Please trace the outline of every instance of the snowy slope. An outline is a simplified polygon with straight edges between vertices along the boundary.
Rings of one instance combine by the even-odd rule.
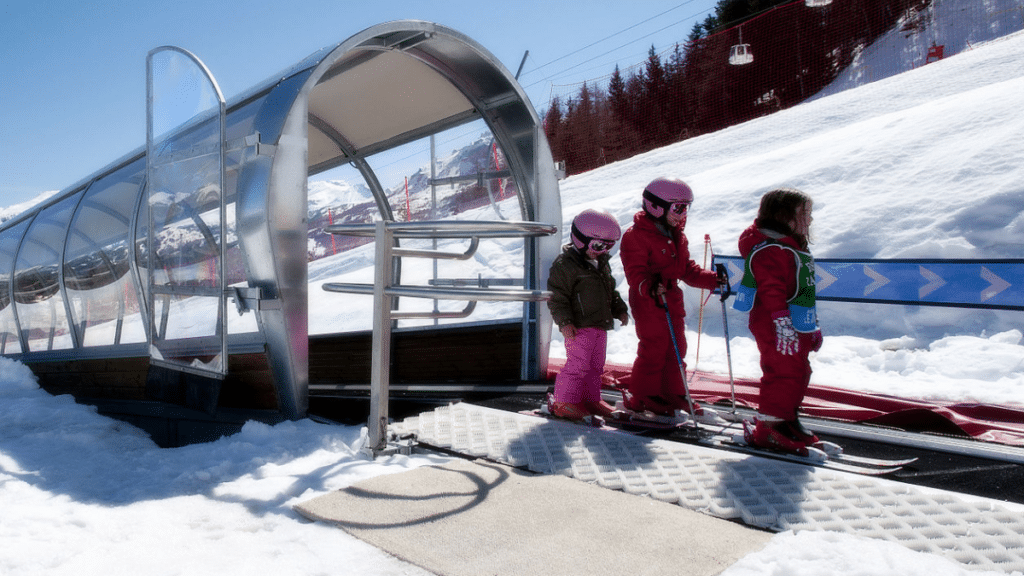
[[[638,207],[643,184],[662,175],[682,177],[695,189],[696,198],[686,226],[693,257],[702,263],[704,234],[709,234],[716,253],[737,254],[737,235],[753,220],[760,195],[777,186],[796,186],[815,198],[812,251],[819,257],[892,258],[1020,258],[1024,251],[1024,148],[1020,142],[1024,119],[1018,112],[1024,100],[1024,34],[1015,33],[930,65],[705,136],[689,140],[565,180],[562,184],[563,214],[567,222],[584,207],[610,209],[625,227]],[[813,364],[818,383],[918,397],[1019,402],[1024,381],[1021,340],[1022,313],[822,302],[819,313],[827,342]],[[727,368],[721,334],[721,312],[716,303],[704,315],[700,368],[724,373]],[[757,378],[756,352],[750,338],[733,338],[733,367],[743,376]],[[635,353],[636,338],[628,327],[611,333],[608,356],[615,362],[630,363]],[[688,295],[689,329],[697,328],[699,295],[694,291]],[[730,335],[746,336],[744,315],[729,312]],[[971,348],[970,363],[957,356],[960,344]],[[694,367],[696,334],[691,337],[690,366]]]
[[[1024,4],[1019,0],[933,0],[925,10],[905,14],[897,27],[863,50],[833,83],[811,99],[818,99],[926,65],[929,48],[940,45],[946,58],[971,49],[975,46],[1020,31],[1024,25]]]

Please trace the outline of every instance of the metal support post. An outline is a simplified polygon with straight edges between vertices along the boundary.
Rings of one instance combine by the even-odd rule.
[[[368,424],[368,448],[374,457],[387,448],[388,411],[392,328],[391,307],[392,296],[385,293],[392,283],[392,236],[384,221],[377,221],[375,229],[375,249],[374,314],[372,338],[373,346],[371,377],[371,400]]]

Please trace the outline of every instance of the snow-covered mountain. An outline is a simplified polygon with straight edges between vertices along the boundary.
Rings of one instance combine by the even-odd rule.
[[[331,207],[338,207],[359,204],[372,200],[372,194],[368,187],[361,183],[354,184],[343,180],[330,180],[326,181],[313,181],[309,183],[307,192],[308,196],[309,210],[311,216]]]
[[[43,192],[34,198],[28,201],[12,205],[5,208],[0,208],[0,224],[7,221],[40,204],[60,192],[55,190]]]
[[[1024,120],[1024,34],[1012,34],[971,48],[945,60],[741,125],[567,179],[561,185],[565,221],[589,206],[611,209],[625,226],[638,208],[640,188],[654,176],[671,175],[688,179],[697,196],[687,228],[694,257],[701,263],[703,233],[711,233],[716,251],[733,254],[736,235],[752,218],[759,194],[778,184],[796,185],[815,197],[815,256],[1021,257],[1024,252]],[[366,442],[358,427],[327,426],[308,420],[269,426],[252,421],[237,435],[179,449],[159,449],[136,428],[101,417],[90,407],[41,392],[27,367],[0,358],[0,505],[5,546],[0,547],[0,572],[12,574],[89,574],[110,572],[112,557],[124,572],[190,574],[209,566],[225,575],[269,571],[286,574],[426,574],[422,570],[375,549],[328,524],[296,521],[293,504],[348,487],[366,477],[437,463],[443,456],[416,454],[368,460],[358,451]],[[1020,312],[949,311],[838,304],[822,311],[826,343],[812,360],[815,383],[900,397],[1019,405],[1024,395],[1024,367]],[[830,532],[788,531],[721,573],[728,576],[888,574],[943,576],[997,575],[886,541]],[[318,288],[349,270],[372,269],[372,251],[362,249],[310,264],[311,323],[338,326],[361,314]],[[703,339],[693,333],[702,322],[693,308],[688,318],[690,367],[726,374],[724,339],[713,337],[718,301],[703,317]],[[742,337],[743,317],[731,317],[732,368],[738,377],[758,377],[757,352],[751,339]],[[609,359],[630,362],[636,350],[630,326],[609,333]],[[891,340],[842,334],[850,320],[874,331],[899,335]],[[484,253],[491,268],[501,254]],[[963,0],[989,6],[998,0]],[[939,0],[940,11],[955,2]],[[696,290],[686,296],[695,305]]]
[[[309,210],[309,259],[314,260],[367,242],[363,238],[333,237],[323,231],[327,225],[341,223],[367,223],[379,218],[379,212],[369,188],[362,183],[354,184],[345,180],[312,180],[308,186]],[[485,133],[471,142],[454,150],[446,157],[439,159],[435,177],[440,180],[504,169],[504,156],[495,148],[493,138]],[[410,211],[414,220],[430,218],[432,197],[430,193],[430,166],[423,166],[392,185],[384,184],[389,204],[396,219],[406,220]],[[487,185],[481,188],[474,179],[439,186],[435,194],[438,217],[453,213],[458,209],[477,207],[490,202]],[[513,191],[506,187],[506,195]]]

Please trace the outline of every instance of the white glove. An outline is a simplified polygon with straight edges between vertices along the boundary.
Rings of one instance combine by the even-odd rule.
[[[797,353],[799,349],[798,336],[793,325],[790,315],[784,315],[773,320],[775,326],[776,336],[776,347],[779,353],[785,355],[792,355]]]

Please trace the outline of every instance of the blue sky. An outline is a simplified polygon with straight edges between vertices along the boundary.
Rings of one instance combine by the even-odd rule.
[[[220,2],[193,0],[156,0],[78,2],[14,0],[0,6],[0,207],[29,200],[42,192],[66,188],[145,144],[145,58],[150,49],[167,44],[182,47],[196,54],[214,74],[227,100],[326,46],[335,45],[363,29],[393,19],[417,19],[433,21],[467,34],[494,54],[514,74],[528,49],[529,53],[520,80],[537,109],[545,108],[553,85],[569,84],[604,76],[617,64],[624,68],[642,61],[652,45],[659,52],[686,38],[694,24],[710,14],[717,0],[555,1],[518,0],[510,2],[391,0],[379,3],[332,0]]]

